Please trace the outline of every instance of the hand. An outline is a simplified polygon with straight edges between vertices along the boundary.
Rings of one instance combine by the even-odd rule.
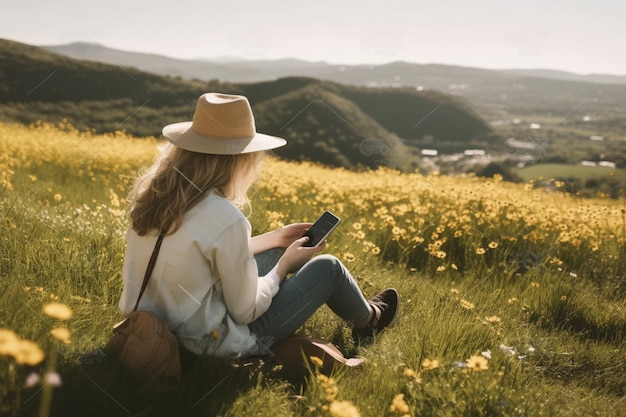
[[[287,274],[298,270],[316,254],[320,252],[325,247],[325,242],[315,247],[308,247],[302,246],[310,239],[305,236],[296,240],[288,247],[283,255],[278,261],[277,274],[283,279]]]
[[[306,231],[312,226],[312,223],[295,223],[293,224],[287,225],[279,229],[275,230],[276,238],[276,247],[286,248],[290,246],[295,241],[303,236]]]

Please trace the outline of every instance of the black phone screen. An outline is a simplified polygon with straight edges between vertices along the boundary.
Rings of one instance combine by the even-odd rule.
[[[325,211],[304,235],[309,237],[309,241],[304,244],[304,246],[310,247],[319,245],[331,232],[339,223],[340,219],[329,211]]]

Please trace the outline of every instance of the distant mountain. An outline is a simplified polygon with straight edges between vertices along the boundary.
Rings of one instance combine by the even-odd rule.
[[[598,74],[580,74],[564,71],[545,69],[508,69],[501,72],[528,77],[550,78],[558,80],[571,81],[590,82],[602,84],[626,84],[626,75]]]
[[[350,86],[304,77],[290,77],[256,83],[226,83],[218,81],[203,82],[157,75],[133,68],[74,59],[32,46],[0,39],[0,119],[28,123],[38,120],[53,123],[66,119],[79,129],[94,129],[99,132],[109,132],[122,129],[139,136],[159,136],[162,126],[174,122],[191,119],[197,98],[202,92],[213,91],[247,95],[253,107],[259,131],[286,137],[291,143],[277,152],[287,159],[306,159],[326,164],[351,168],[366,166],[374,167],[384,163],[395,168],[412,169],[416,168],[417,150],[411,143],[426,136],[443,141],[454,141],[466,144],[490,134],[490,126],[465,103],[450,95],[429,91],[419,92],[412,88],[384,89]]]
[[[328,65],[322,62],[317,63],[291,59],[282,59],[271,61],[250,61],[233,57],[226,57],[211,59],[186,60],[167,57],[162,55],[124,51],[110,48],[102,45],[93,43],[76,42],[64,45],[39,46],[43,49],[76,59],[93,61],[127,67],[134,67],[141,70],[157,74],[190,79],[206,80],[215,79],[234,82],[251,82],[267,80],[293,75],[292,70],[316,68]]]
[[[380,65],[340,65],[291,59],[261,61],[231,60],[178,60],[157,55],[120,51],[93,44],[75,43],[67,45],[45,46],[46,49],[76,58],[93,60],[121,66],[132,66],[142,70],[159,74],[199,80],[216,80],[235,83],[267,81],[292,76],[310,77],[345,84],[373,87],[410,87],[420,90],[435,90],[467,99],[483,116],[492,120],[497,120],[510,114],[548,113],[565,117],[580,116],[572,111],[593,115],[601,114],[606,117],[620,115],[616,108],[626,108],[626,77],[614,76],[586,76],[556,71],[527,71],[521,70],[503,71],[447,65],[398,62]],[[604,82],[614,82],[618,84],[607,86]]]

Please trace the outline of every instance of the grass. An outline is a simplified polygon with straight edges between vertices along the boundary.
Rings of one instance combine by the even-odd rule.
[[[368,297],[386,286],[395,286],[402,296],[399,320],[378,338],[372,347],[357,352],[367,360],[363,369],[342,370],[329,379],[319,375],[315,368],[300,375],[266,362],[263,366],[246,366],[217,358],[201,358],[187,367],[182,386],[163,391],[124,374],[111,363],[84,365],[79,360],[82,354],[105,344],[112,325],[121,318],[118,310],[126,224],[124,195],[137,171],[155,156],[157,140],[138,140],[121,135],[95,136],[64,128],[0,125],[0,242],[0,328],[37,343],[47,356],[44,362],[30,366],[8,355],[0,355],[0,415],[72,415],[115,416],[142,415],[301,416],[336,415],[387,416],[624,416],[626,305],[625,298],[626,224],[623,200],[573,198],[565,194],[489,179],[402,174],[383,169],[358,173],[269,159],[264,165],[264,175],[253,191],[254,210],[248,214],[256,234],[295,221],[313,221],[323,209],[330,209],[344,219],[327,248],[348,266]],[[324,306],[299,332],[331,340],[346,352],[353,350],[348,329]],[[34,374],[45,374],[55,356],[62,386],[41,383],[25,386]],[[57,320],[41,312],[52,300],[69,306],[73,313],[69,320]],[[73,333],[67,345],[49,335],[52,328],[65,326]]]
[[[626,179],[626,169],[618,169],[606,167],[593,167],[571,164],[545,163],[525,167],[520,169],[514,170],[516,174],[526,181],[541,178],[578,178],[584,181],[593,178],[608,177],[612,177],[618,180],[622,180]]]

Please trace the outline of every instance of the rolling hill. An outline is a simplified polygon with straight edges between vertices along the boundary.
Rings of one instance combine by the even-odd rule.
[[[548,113],[566,118],[576,111],[603,117],[622,116],[617,109],[626,107],[626,76],[584,75],[560,71],[538,70],[491,70],[450,65],[396,62],[380,65],[341,65],[291,59],[260,61],[250,61],[238,59],[213,61],[203,60],[179,60],[157,55],[115,50],[98,44],[73,43],[66,45],[44,46],[49,50],[72,57],[104,62],[116,65],[133,66],[146,71],[189,79],[209,80],[214,79],[224,82],[254,82],[272,80],[288,76],[301,76],[360,86],[393,87],[403,86],[437,91],[462,97],[468,100],[488,119],[497,120],[509,114],[525,114]]]
[[[416,165],[416,148],[404,144],[427,135],[438,140],[466,143],[489,133],[490,126],[463,101],[443,93],[410,89],[371,88],[343,85],[306,77],[288,77],[259,83],[227,83],[213,80],[208,83],[148,73],[138,69],[69,58],[32,46],[0,39],[0,94],[0,116],[3,120],[28,123],[40,120],[53,124],[65,119],[80,129],[92,129],[98,132],[110,132],[122,129],[139,136],[159,136],[162,125],[191,118],[197,97],[205,90],[247,95],[253,107],[259,131],[286,137],[292,143],[278,152],[285,159],[304,159],[353,169],[362,166],[374,167],[383,164],[402,169],[414,169]]]

